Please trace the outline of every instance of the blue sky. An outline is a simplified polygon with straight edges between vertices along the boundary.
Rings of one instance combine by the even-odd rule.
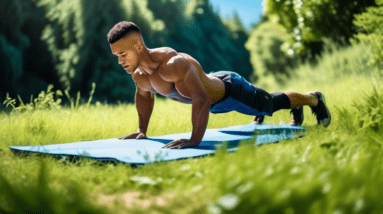
[[[240,16],[243,23],[247,29],[250,29],[252,23],[257,22],[258,22],[263,11],[262,0],[210,0],[210,2],[215,10],[219,8],[218,12],[219,11],[222,17],[224,17],[231,14],[233,10],[237,10]]]

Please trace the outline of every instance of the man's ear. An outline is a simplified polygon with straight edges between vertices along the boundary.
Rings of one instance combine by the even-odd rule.
[[[136,41],[135,45],[134,45],[136,50],[138,51],[136,52],[141,52],[143,49],[144,48],[142,42],[140,41]]]

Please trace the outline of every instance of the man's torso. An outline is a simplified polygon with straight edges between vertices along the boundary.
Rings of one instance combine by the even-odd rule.
[[[170,48],[157,48],[152,51],[151,55],[154,61],[159,63],[158,67],[154,71],[152,75],[149,75],[139,71],[139,67],[132,75],[133,79],[137,85],[140,89],[154,93],[157,93],[167,97],[173,100],[184,103],[191,103],[191,93],[184,82],[182,76],[179,81],[166,81],[162,76],[161,78],[161,73],[166,72],[172,72],[176,73],[178,72],[171,71],[167,64],[171,58],[177,56],[181,56],[185,58],[197,71],[197,75],[209,96],[212,104],[218,101],[225,95],[225,90],[224,83],[218,78],[210,75],[206,75],[198,61],[189,55],[185,53],[178,53]]]

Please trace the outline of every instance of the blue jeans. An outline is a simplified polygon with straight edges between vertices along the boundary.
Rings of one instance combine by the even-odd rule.
[[[259,116],[263,115],[272,116],[273,112],[273,96],[264,90],[260,88],[255,87],[244,78],[238,74],[234,72],[226,71],[210,72],[209,74],[219,78],[224,82],[225,86],[225,94],[223,98],[219,101],[211,105],[210,112],[213,113],[224,113],[232,111],[236,111],[248,115]]]

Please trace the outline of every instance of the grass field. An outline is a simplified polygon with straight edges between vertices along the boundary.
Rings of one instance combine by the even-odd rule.
[[[381,213],[383,193],[383,102],[382,82],[374,73],[374,68],[366,65],[366,51],[363,45],[324,54],[317,66],[303,65],[294,71],[296,76],[287,85],[267,88],[268,92],[293,90],[304,93],[318,89],[324,94],[333,117],[332,123],[328,128],[316,127],[316,120],[307,106],[304,110],[307,132],[305,137],[262,146],[242,145],[234,154],[219,150],[216,155],[201,158],[150,164],[135,168],[122,164],[102,164],[89,160],[83,160],[73,163],[48,157],[25,156],[14,156],[7,147],[14,145],[36,145],[113,138],[125,135],[137,130],[137,114],[134,105],[83,104],[58,108],[45,106],[42,98],[40,103],[41,109],[0,113],[0,213],[31,213],[38,210],[47,213],[289,213]],[[154,136],[191,131],[191,106],[179,104],[169,100],[156,99],[155,106],[147,136]],[[254,117],[233,113],[218,115],[210,115],[208,129],[250,123]],[[278,111],[272,118],[266,118],[265,122],[273,124],[290,123],[289,111]]]

